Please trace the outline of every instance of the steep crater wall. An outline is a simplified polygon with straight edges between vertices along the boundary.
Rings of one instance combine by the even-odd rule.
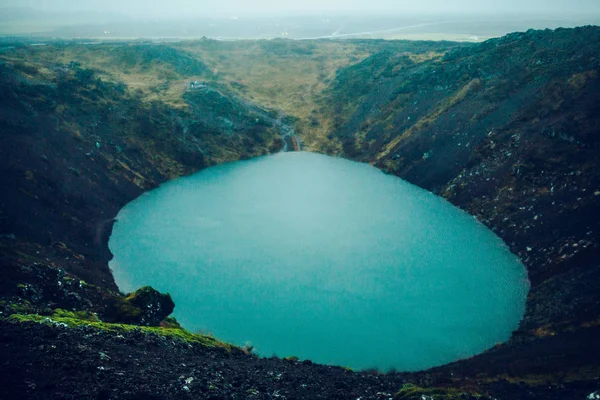
[[[595,288],[600,278],[600,224],[596,215],[600,206],[600,176],[598,169],[600,118],[598,95],[600,89],[598,47],[600,31],[596,26],[570,30],[534,31],[513,34],[475,46],[453,50],[438,58],[418,64],[401,55],[381,53],[337,73],[320,113],[334,122],[329,138],[341,144],[339,155],[369,163],[440,195],[467,211],[496,232],[526,264],[532,285],[525,317],[510,343],[492,350],[481,358],[477,367],[486,370],[500,354],[511,352],[517,376],[532,370],[543,371],[576,368],[597,364],[586,348],[598,350],[589,340],[600,323],[600,294]],[[476,363],[450,366],[474,373]],[[533,342],[539,348],[535,356],[530,351]],[[586,337],[586,345],[577,344]],[[550,354],[558,358],[549,362]],[[312,144],[320,150],[319,141]]]
[[[598,50],[599,28],[522,33],[459,49],[422,63],[388,50],[340,72],[324,96],[320,118],[332,122],[328,142],[341,144],[340,155],[373,164],[444,197],[474,215],[502,237],[527,266],[533,284],[524,321],[510,343],[496,347],[482,356],[425,373],[423,380],[447,380],[483,375],[500,376],[511,366],[514,377],[569,371],[576,377],[594,375],[598,369],[596,336],[600,319],[598,291],[594,289],[600,277],[597,213],[600,187],[597,164],[599,116],[597,94],[600,87]],[[4,189],[0,219],[3,273],[25,263],[40,262],[60,266],[90,282],[115,289],[107,264],[110,257],[106,244],[112,221],[121,206],[162,182],[217,163],[278,151],[283,144],[272,115],[216,87],[184,95],[186,108],[175,108],[159,101],[147,101],[139,93],[98,78],[93,70],[54,62],[28,63],[12,57],[0,62],[0,178]],[[327,149],[309,137],[304,141],[315,150]]]

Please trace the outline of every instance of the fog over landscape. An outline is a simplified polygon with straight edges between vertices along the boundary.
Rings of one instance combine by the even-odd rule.
[[[439,0],[407,1],[378,0],[374,1],[354,0],[344,1],[338,0],[286,2],[227,0],[218,2],[182,0],[148,2],[140,0],[123,1],[111,0],[104,1],[94,0],[75,1],[69,0],[2,0],[0,4],[0,35],[65,38],[120,39],[150,38],[154,39],[193,38],[206,37],[220,39],[261,39],[284,38],[290,39],[355,38],[479,41],[516,31],[589,25],[597,25],[600,21],[600,6],[596,0],[522,0],[491,1],[461,0],[450,2]]]
[[[502,1],[482,0],[458,0],[454,1],[434,0],[411,1],[407,0],[377,0],[373,1],[357,0],[310,0],[291,2],[277,2],[262,0],[249,2],[244,0],[206,1],[179,0],[150,2],[142,0],[121,1],[117,0],[86,0],[82,1],[64,0],[3,0],[0,5],[14,7],[29,7],[45,11],[71,12],[84,11],[105,12],[135,16],[187,17],[192,16],[221,16],[236,13],[263,15],[298,13],[341,12],[387,12],[427,14],[513,13],[534,13],[538,14],[567,13],[598,13],[600,6],[597,0],[506,0]]]

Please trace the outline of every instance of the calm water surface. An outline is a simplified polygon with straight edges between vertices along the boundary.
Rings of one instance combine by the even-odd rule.
[[[250,341],[261,355],[296,356],[318,362],[361,368],[419,370],[473,355],[509,338],[522,317],[529,284],[524,266],[490,230],[439,197],[364,164],[311,153],[286,153],[213,167],[189,177],[170,182],[128,204],[119,214],[109,245],[115,257],[110,265],[121,290],[128,292],[147,284],[172,295],[177,306],[174,314],[188,330],[209,332],[223,340],[242,345]]]

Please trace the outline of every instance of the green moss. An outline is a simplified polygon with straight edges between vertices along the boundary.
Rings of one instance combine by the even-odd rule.
[[[288,356],[283,359],[287,361],[295,362],[299,361],[299,358],[295,356]]]
[[[105,316],[108,321],[115,323],[156,326],[160,325],[172,312],[175,306],[174,302],[169,294],[163,294],[150,287],[142,287],[136,291],[127,295],[126,297],[116,296],[111,296],[106,299],[107,308]]]
[[[394,396],[394,400],[451,400],[469,398],[480,398],[480,395],[467,394],[465,397],[465,393],[459,390],[451,388],[424,388],[411,384],[405,384]]]
[[[118,321],[127,321],[127,322],[136,320],[140,318],[142,311],[140,308],[135,306],[128,301],[127,302],[127,298],[115,297],[112,303],[112,307],[114,314],[114,319]]]
[[[51,326],[55,326],[59,324],[63,324],[71,328],[87,326],[103,331],[121,334],[125,334],[136,331],[146,334],[152,334],[174,340],[178,340],[193,344],[198,344],[209,347],[218,347],[231,351],[233,346],[208,336],[196,334],[193,334],[182,328],[174,328],[154,327],[120,324],[109,323],[98,321],[94,321],[77,318],[77,314],[62,310],[58,310],[50,317],[46,317],[36,314],[13,314],[4,320],[13,323],[39,323]]]
[[[101,322],[96,314],[91,312],[85,311],[69,311],[61,309],[56,309],[50,318],[67,318],[76,319],[84,321],[95,322]]]
[[[135,300],[137,298],[145,296],[151,294],[155,290],[148,286],[145,286],[140,288],[134,292],[131,293],[126,296],[126,300],[129,301]]]
[[[72,283],[79,284],[80,287],[86,287],[93,288],[96,286],[94,285],[88,284],[86,281],[66,275],[63,279],[64,279],[64,281],[68,283]]]

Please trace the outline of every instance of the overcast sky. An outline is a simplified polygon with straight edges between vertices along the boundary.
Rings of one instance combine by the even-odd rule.
[[[600,0],[298,0],[294,1],[286,0],[127,0],[0,0],[0,5],[11,7],[29,7],[49,11],[94,11],[144,16],[150,15],[159,16],[201,16],[226,15],[242,17],[249,14],[275,14],[333,12],[363,12],[434,13],[534,13],[538,14],[557,13],[600,13]]]

